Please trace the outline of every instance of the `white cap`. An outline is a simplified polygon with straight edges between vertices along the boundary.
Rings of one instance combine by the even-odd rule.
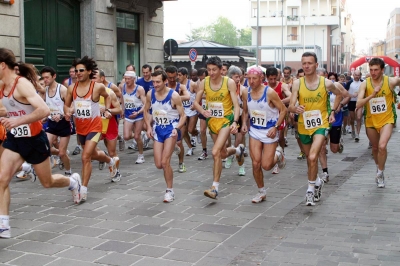
[[[136,73],[133,71],[126,71],[124,75],[124,77],[131,77],[136,78]]]

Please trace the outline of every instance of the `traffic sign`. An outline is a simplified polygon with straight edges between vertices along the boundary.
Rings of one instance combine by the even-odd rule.
[[[195,62],[197,58],[198,53],[197,52],[196,50],[192,48],[189,52],[189,58],[191,62]]]
[[[168,55],[175,55],[178,50],[178,46],[177,42],[173,39],[168,39],[164,44],[164,52]]]

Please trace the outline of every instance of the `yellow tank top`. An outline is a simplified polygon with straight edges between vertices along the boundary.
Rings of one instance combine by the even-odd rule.
[[[229,77],[223,77],[222,83],[221,87],[217,90],[212,90],[210,82],[210,77],[205,77],[205,88],[204,93],[206,96],[207,109],[211,111],[211,117],[222,118],[233,115],[233,104],[228,87],[228,83]]]
[[[106,119],[104,116],[104,114],[101,114],[102,122],[102,134],[106,134],[108,127],[109,123],[109,119]],[[101,107],[105,108],[105,102],[104,97],[100,96],[99,103],[100,109]],[[106,91],[109,95],[112,90],[113,89],[107,88],[106,87]]]
[[[299,114],[298,125],[298,130],[299,134],[308,135],[312,135],[317,129],[324,128],[329,128],[329,124],[330,102],[329,95],[326,89],[325,84],[325,78],[320,76],[319,80],[319,84],[316,90],[311,90],[307,88],[304,77],[300,77],[300,85],[299,89],[298,96],[299,105],[305,106],[305,111],[303,114]]]
[[[388,76],[383,76],[383,83],[381,89],[377,95],[366,103],[365,107],[365,123],[366,127],[372,127],[378,129],[382,127],[386,124],[393,124],[396,118],[396,110],[395,106],[396,96],[394,92],[390,89]],[[366,78],[366,86],[365,97],[367,97],[373,93],[374,89],[373,84],[372,86],[371,78]]]

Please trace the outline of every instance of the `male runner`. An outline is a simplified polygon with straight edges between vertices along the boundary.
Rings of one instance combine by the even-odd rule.
[[[226,62],[224,62],[222,63],[221,74],[222,76],[226,76],[229,68],[230,66],[230,64]]]
[[[139,152],[138,157],[135,163],[137,164],[141,164],[145,162],[143,151],[143,143],[141,133],[144,127],[143,110],[146,99],[145,91],[143,87],[139,85],[135,84],[136,77],[136,73],[132,71],[126,71],[124,76],[126,82],[123,87],[122,92],[123,98],[124,120],[124,140],[128,141],[129,140],[134,138]]]
[[[173,89],[178,93],[183,105],[183,102],[190,100],[190,96],[187,90],[185,85],[180,83],[181,82],[177,82],[178,78],[178,69],[174,66],[167,66],[166,71],[168,82],[167,86],[172,89]],[[178,172],[183,173],[187,171],[184,162],[184,148],[182,140],[180,137],[177,141],[176,148],[176,152],[178,156],[179,162],[178,168]],[[181,129],[181,135],[184,130],[185,126],[184,125]]]
[[[77,81],[77,78],[75,72],[75,67],[73,66],[71,66],[69,70],[69,75],[70,77],[64,80],[62,86],[63,84],[66,88]]]
[[[356,112],[356,104],[359,90],[360,86],[363,81],[361,79],[361,73],[359,70],[355,70],[353,74],[354,79],[346,84],[350,95],[351,95],[351,99],[348,105],[350,116],[351,135],[355,139],[355,143],[359,141],[359,135],[361,128],[361,120],[363,112],[363,108],[359,108]],[[356,129],[354,123],[356,120]]]
[[[97,70],[97,65],[93,59],[85,55],[83,58],[74,60],[73,64],[77,77],[77,82],[69,86],[64,104],[64,115],[67,121],[71,119],[71,104],[74,103],[74,109],[76,116],[76,131],[82,147],[82,187],[81,189],[82,201],[87,201],[87,188],[92,170],[92,160],[96,160],[101,162],[105,162],[109,165],[110,177],[112,178],[116,175],[119,162],[119,157],[110,158],[102,151],[97,150],[96,148],[101,136],[102,128],[99,101],[102,95],[105,101],[105,110],[104,115],[108,120],[111,116],[110,105],[110,98],[103,84],[91,81]]]
[[[283,69],[283,77],[280,81],[288,86],[288,87],[290,91],[294,80],[292,76],[291,75],[292,70],[291,67],[287,66],[286,65]],[[267,77],[268,79],[268,76]]]
[[[376,181],[378,187],[381,188],[385,187],[385,182],[384,173],[387,154],[387,145],[392,133],[393,127],[397,117],[395,108],[396,94],[393,89],[397,86],[400,86],[400,77],[389,77],[384,74],[385,62],[379,58],[372,58],[369,62],[370,73],[371,77],[368,77],[365,82],[361,83],[358,94],[356,108],[361,109],[364,105],[365,109],[365,122],[366,132],[369,140],[372,145],[372,153],[377,166]]]
[[[189,156],[193,155],[193,151],[196,146],[196,138],[198,134],[196,127],[198,117],[198,113],[192,106],[195,99],[198,86],[196,82],[191,81],[188,77],[188,70],[184,67],[178,68],[178,77],[179,83],[185,85],[190,97],[188,100],[183,100],[183,105],[187,119],[186,124],[182,129],[182,137],[185,141],[189,148],[185,156]],[[188,133],[192,135],[191,139]]]
[[[0,238],[11,238],[11,232],[9,218],[10,196],[9,184],[13,175],[16,173],[24,161],[32,164],[43,187],[47,188],[54,187],[68,187],[72,192],[74,202],[79,203],[81,186],[79,174],[74,173],[69,177],[58,174],[51,175],[50,164],[50,145],[46,136],[42,128],[41,120],[50,114],[50,110],[35,90],[37,77],[34,67],[31,65],[23,63],[19,63],[20,75],[15,74],[14,67],[17,65],[15,56],[11,50],[0,47],[0,79],[2,83],[0,89],[0,123],[8,130],[7,137],[2,146],[4,149],[0,158]]]
[[[263,169],[268,171],[277,163],[281,169],[284,168],[286,163],[282,147],[278,146],[279,134],[278,129],[284,121],[286,115],[287,109],[275,91],[262,83],[262,71],[259,67],[255,67],[248,70],[248,78],[250,86],[248,91],[244,92],[244,98],[247,102],[247,108],[243,109],[242,119],[243,121],[242,129],[243,133],[247,133],[247,123],[250,115],[250,125],[249,132],[250,138],[249,142],[250,148],[250,155],[252,160],[253,172],[254,178],[260,192],[252,199],[252,203],[258,203],[266,199],[266,190],[264,186],[263,173]],[[277,74],[276,68],[271,68],[270,72]],[[276,75],[274,75],[276,80]]]
[[[291,94],[290,89],[290,87],[285,83],[278,81],[278,71],[276,68],[272,67],[271,68],[267,68],[266,73],[266,77],[268,82],[268,86],[274,90],[278,95],[282,102],[285,106],[289,104]],[[282,124],[279,125],[278,130],[278,134],[279,138],[278,142],[283,151],[286,145],[286,140],[284,135],[286,126],[286,121],[284,120]],[[277,174],[279,173],[279,169],[278,164],[276,164],[272,172],[273,174]]]
[[[171,157],[178,139],[180,139],[180,130],[185,122],[185,115],[179,94],[172,89],[166,86],[167,74],[163,71],[157,71],[151,74],[154,87],[146,96],[146,103],[144,109],[145,122],[147,125],[147,136],[154,139],[154,160],[155,164],[158,169],[163,169],[167,188],[164,197],[164,202],[168,203],[174,201],[173,180],[173,172],[170,163]],[[149,113],[150,106],[152,109],[152,116]],[[151,127],[152,117],[154,122],[153,128]]]
[[[237,99],[235,82],[227,77],[221,76],[222,63],[219,57],[210,57],[206,63],[209,76],[202,81],[197,92],[196,99],[193,104],[195,109],[205,117],[207,118],[207,124],[211,134],[214,144],[212,152],[214,160],[213,175],[213,183],[210,189],[205,190],[204,195],[213,199],[217,199],[222,167],[222,159],[235,154],[237,155],[237,161],[240,167],[244,162],[244,145],[242,144],[235,148],[229,147],[227,149],[225,145],[230,134],[235,134],[237,131],[240,108]],[[200,104],[204,92],[206,96],[207,110],[204,110]]]
[[[56,77],[56,71],[52,67],[46,66],[40,71],[41,75],[44,80],[46,87],[45,97],[45,101],[50,110],[50,115],[48,118],[47,125],[45,129],[49,143],[53,144],[57,140],[58,136],[60,139],[58,149],[58,155],[61,160],[63,165],[65,169],[65,175],[69,176],[72,174],[71,169],[70,163],[70,159],[67,153],[67,149],[69,142],[71,133],[72,123],[64,118],[64,109],[63,111],[65,96],[66,98],[67,88],[60,84],[55,81]]]
[[[105,112],[106,110],[104,97],[100,96],[99,104],[102,123],[102,131],[101,140],[104,140],[104,143],[107,149],[107,153],[111,158],[118,157],[116,148],[118,137],[118,124],[117,115],[119,115],[123,112],[120,104],[115,93],[111,88],[107,87],[106,90],[110,98],[111,102],[109,110],[111,112],[112,116],[108,118],[105,117]],[[103,70],[98,70],[94,76],[92,80],[96,82],[104,84],[105,74]],[[118,167],[116,173],[111,179],[112,182],[117,182],[122,178]],[[99,162],[99,169],[103,170],[106,162]]]
[[[293,83],[291,99],[290,100],[289,111],[299,115],[298,122],[298,132],[301,143],[307,158],[308,172],[308,187],[306,195],[306,205],[311,206],[315,205],[315,201],[319,201],[321,197],[323,182],[318,176],[318,156],[325,139],[326,131],[329,127],[329,123],[335,122],[334,112],[330,110],[329,98],[328,93],[330,91],[336,95],[340,95],[340,92],[331,81],[317,75],[316,70],[318,66],[317,56],[312,52],[307,52],[302,55],[301,60],[305,75],[305,77],[297,80]],[[339,107],[340,97],[337,97],[333,107],[335,111]],[[299,105],[295,106],[297,101],[299,101]]]

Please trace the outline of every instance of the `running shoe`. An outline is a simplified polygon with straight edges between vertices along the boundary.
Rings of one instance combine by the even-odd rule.
[[[279,155],[278,156],[278,160],[277,164],[280,169],[284,169],[286,165],[286,161],[284,153],[282,147],[278,146],[276,149],[276,151],[279,151],[277,152],[281,154]]]
[[[227,157],[225,163],[225,168],[228,169],[230,168],[234,159],[234,155]]]
[[[11,238],[11,230],[10,226],[5,226],[2,224],[0,224],[0,238],[4,238],[6,239]]]
[[[51,169],[53,169],[57,164],[57,158],[56,160],[55,156],[51,155],[53,156],[50,156],[50,161]]]
[[[193,151],[194,148],[189,148],[186,154],[186,156],[192,156],[194,154]],[[196,146],[191,145],[194,147]]]
[[[359,134],[355,134],[355,142],[359,142],[360,138],[359,140]]]
[[[308,206],[313,206],[315,205],[314,198],[314,193],[310,191],[309,190],[306,194],[306,201],[305,205]]]
[[[285,140],[285,147],[288,147],[288,142],[286,137],[284,138]]]
[[[196,137],[191,137],[190,142],[191,140],[191,145],[194,147],[196,147],[197,143],[196,141]]]
[[[351,132],[351,137],[354,139],[356,137],[355,132]]]
[[[377,174],[376,179],[377,187],[380,188],[384,188],[385,186],[384,176],[383,171],[381,174]]]
[[[64,174],[66,177],[70,177],[72,174],[73,173],[69,172],[65,171]]]
[[[169,203],[173,201],[174,201],[174,193],[171,191],[170,190],[166,190],[166,193],[165,193],[163,202],[168,203]]]
[[[99,170],[103,170],[105,166],[106,163],[104,162],[100,162],[99,160]]]
[[[259,203],[266,200],[266,193],[260,192],[259,191],[253,199],[252,198],[252,203]]]
[[[200,144],[202,143],[201,139],[201,135],[199,132],[197,136],[196,135],[197,141],[197,143]]]
[[[198,160],[203,160],[207,159],[208,155],[207,152],[204,151],[203,150],[201,154],[198,158]]]
[[[147,135],[145,131],[142,131],[141,134],[142,141],[143,145],[144,146],[142,147],[147,149],[148,147],[149,141],[149,137],[148,139]]]
[[[76,146],[72,154],[72,155],[76,155],[80,154],[81,150],[82,149],[78,146]]]
[[[298,160],[301,160],[306,158],[306,157],[305,153],[301,151],[299,155],[297,157]]]
[[[279,169],[278,164],[276,164],[273,169],[272,174],[279,174]]]
[[[338,152],[341,153],[342,153],[344,149],[344,145],[341,143],[339,143],[339,148]]]
[[[111,180],[113,182],[119,182],[121,179],[121,175],[119,171],[119,169],[116,174]]]
[[[178,172],[181,173],[183,173],[187,171],[187,170],[184,163],[180,164],[179,165]]]
[[[124,151],[125,149],[125,140],[121,137],[118,142],[119,146],[119,151]]]
[[[321,178],[324,183],[328,183],[329,181],[329,174],[327,172],[323,172]]]
[[[77,183],[75,187],[71,189],[70,189],[72,193],[74,202],[75,204],[79,204],[80,203],[82,199],[81,194],[81,178],[79,174],[75,173],[74,172],[71,176],[71,178],[75,180]]]
[[[248,152],[247,147],[245,147],[244,152],[244,157],[248,157]]]
[[[242,165],[244,162],[244,152],[245,148],[243,144],[239,144],[238,147],[240,151],[240,153],[237,157],[237,161],[239,165]]]
[[[240,166],[239,165],[239,170],[238,175],[241,176],[245,176],[246,172],[245,174],[245,170],[244,165]]]
[[[139,154],[137,159],[135,163],[137,164],[141,164],[145,162],[144,155],[143,154]]]
[[[218,192],[213,185],[211,188],[204,191],[204,196],[214,199],[217,199],[218,193]]]
[[[321,181],[321,185],[319,186],[315,186],[314,200],[315,202],[319,202],[321,198],[323,185],[324,185],[324,181],[322,179]]]
[[[82,194],[81,192],[81,198],[82,196],[81,202],[86,202],[87,200],[87,192],[83,192]]]
[[[179,155],[181,151],[180,147],[176,145],[174,149],[174,153],[179,156]]]
[[[111,158],[114,160],[114,164],[113,165],[109,165],[109,167],[110,177],[114,177],[117,172],[117,169],[119,169],[119,159],[120,158],[116,157]]]
[[[135,140],[134,139],[132,143],[129,147],[128,145],[128,149],[132,149],[137,151],[138,149],[137,144]]]

